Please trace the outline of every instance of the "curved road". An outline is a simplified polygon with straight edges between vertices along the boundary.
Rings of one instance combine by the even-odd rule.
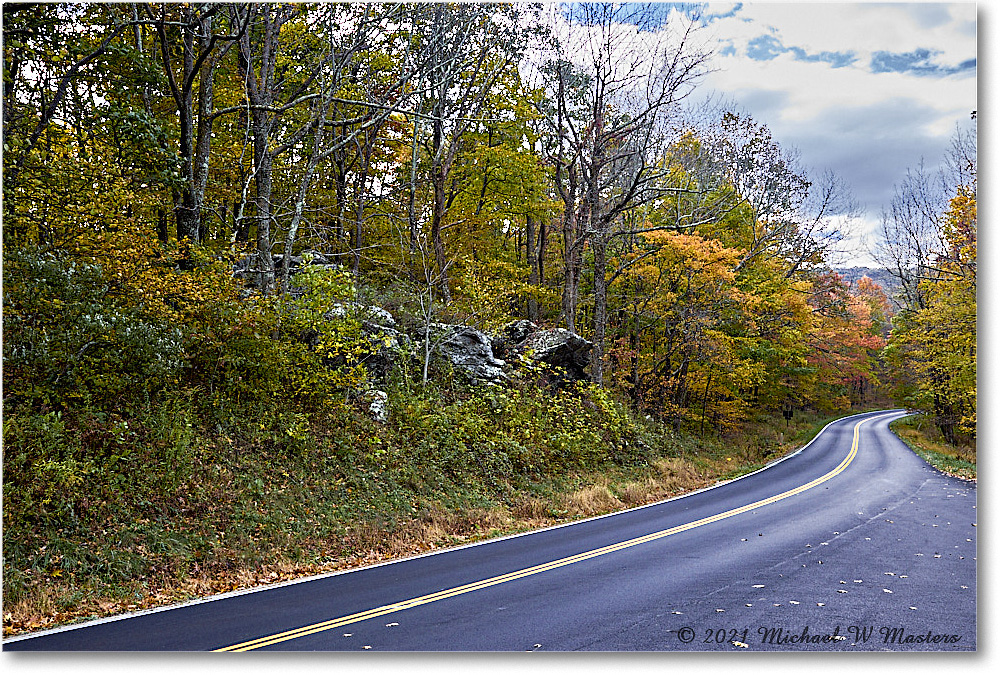
[[[802,450],[755,474],[686,496],[613,515],[382,565],[213,598],[162,610],[6,640],[3,650],[675,650],[971,651],[976,649],[976,492],[974,483],[947,477],[923,462],[887,429],[902,411],[859,415],[834,422]]]

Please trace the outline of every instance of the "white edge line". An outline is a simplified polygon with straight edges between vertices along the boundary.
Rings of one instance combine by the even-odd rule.
[[[807,443],[799,449],[772,462],[757,470],[730,480],[724,481],[693,491],[648,504],[528,531],[436,550],[359,567],[345,569],[249,588],[184,601],[180,603],[131,612],[12,637],[1,641],[4,645],[16,642],[138,617],[241,596],[376,568],[507,540],[580,524],[657,506],[712,490],[752,476],[800,454],[816,441],[830,426],[852,418],[869,415],[876,417],[908,411],[902,408],[883,411],[868,411],[839,418],[828,423]]]

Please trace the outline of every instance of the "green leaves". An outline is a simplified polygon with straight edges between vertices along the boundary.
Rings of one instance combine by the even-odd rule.
[[[67,261],[37,250],[6,250],[5,254],[4,337],[5,385],[9,393],[8,406],[63,405],[71,401],[86,401],[99,404],[118,400],[123,394],[156,391],[178,377],[184,365],[182,333],[179,329],[142,313],[137,308],[108,301],[112,287],[105,278],[103,267],[84,260]]]

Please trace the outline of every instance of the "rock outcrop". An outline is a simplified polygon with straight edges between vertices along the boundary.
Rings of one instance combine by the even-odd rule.
[[[506,325],[492,337],[470,326],[435,323],[429,325],[429,337],[432,353],[438,358],[443,358],[458,372],[473,382],[497,385],[508,383],[514,373],[526,371],[512,366],[511,362],[526,363],[542,374],[544,383],[559,386],[568,382],[589,380],[588,369],[593,344],[576,333],[563,329],[543,329],[529,320],[517,320]],[[370,346],[370,352],[362,361],[371,378],[372,388],[364,396],[371,401],[370,411],[375,419],[385,421],[388,404],[384,393],[374,388],[380,382],[384,382],[393,368],[415,361],[421,361],[427,331],[421,327],[412,328],[409,335],[403,332],[390,312],[377,306],[351,302],[338,302],[323,315],[328,321],[351,317],[360,320],[362,330]]]
[[[468,326],[436,323],[431,325],[430,336],[434,350],[446,358],[456,368],[474,380],[489,383],[505,382],[509,379],[504,370],[507,362],[495,358],[492,347],[492,341],[485,333]]]
[[[352,302],[336,303],[324,314],[324,318],[328,320],[350,316],[382,327],[395,328],[397,324],[391,313],[381,307]]]
[[[590,362],[590,355],[594,345],[579,335],[565,329],[542,329],[530,321],[521,320],[505,325],[494,339],[495,353],[508,361],[519,356],[543,365],[554,374],[557,381],[576,381],[590,379],[585,370]]]
[[[383,381],[395,365],[409,358],[413,351],[413,343],[407,335],[396,328],[397,324],[391,313],[381,307],[353,302],[334,303],[329,311],[323,315],[326,320],[340,319],[350,317],[360,320],[362,329],[370,348],[370,353],[361,360],[372,379]]]

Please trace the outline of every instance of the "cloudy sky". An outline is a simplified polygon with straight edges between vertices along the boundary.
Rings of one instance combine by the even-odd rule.
[[[832,169],[852,186],[855,195],[867,212],[859,230],[872,230],[890,201],[894,185],[923,158],[929,167],[939,164],[958,125],[971,126],[970,112],[977,109],[977,7],[975,3],[868,3],[777,2],[711,3],[706,6],[707,36],[716,53],[712,72],[701,85],[736,104],[769,127],[778,143],[799,149],[804,164],[817,170]],[[859,264],[869,263],[863,254],[854,259]]]

